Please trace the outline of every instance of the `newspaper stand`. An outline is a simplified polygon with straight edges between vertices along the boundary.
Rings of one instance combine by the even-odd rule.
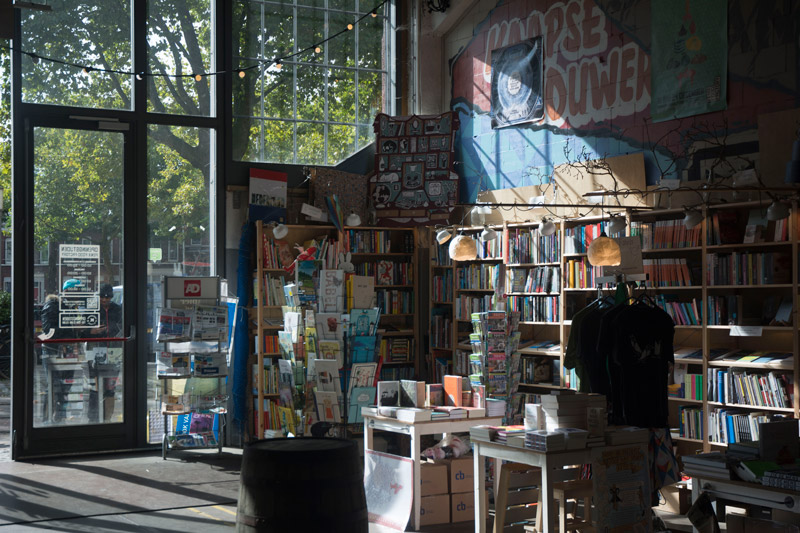
[[[189,450],[217,448],[218,452],[222,451],[227,410],[227,396],[225,392],[227,373],[226,357],[228,334],[226,322],[216,339],[196,338],[195,316],[192,320],[192,337],[188,338],[162,341],[167,355],[182,360],[181,366],[157,371],[162,393],[162,414],[164,418],[164,434],[162,440],[162,460],[170,450]],[[162,308],[190,311],[195,311],[200,307],[220,307],[220,277],[177,277],[165,276],[162,280]],[[214,426],[207,431],[193,433],[191,426],[187,428],[170,427],[169,417],[175,415],[189,415],[190,421],[193,414],[212,414],[211,422],[217,421],[218,436],[214,435]],[[169,386],[169,394],[175,391],[167,384],[174,380],[187,380],[181,402],[167,402],[163,394]],[[216,356],[220,363],[217,371],[210,374],[203,374],[196,364],[197,356]],[[195,394],[196,384],[208,380],[216,380],[215,394],[209,394],[210,387],[200,386],[202,394]]]

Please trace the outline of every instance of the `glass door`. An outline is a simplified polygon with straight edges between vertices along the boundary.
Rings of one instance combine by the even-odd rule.
[[[126,272],[125,265],[133,264],[125,245],[125,183],[128,133],[118,124],[113,131],[59,127],[32,126],[28,132],[33,162],[30,179],[32,198],[31,250],[28,254],[31,316],[35,317],[26,360],[25,384],[26,392],[25,438],[16,440],[20,457],[48,454],[135,448],[136,406],[132,393],[137,373],[134,340],[129,335],[135,314],[134,273]]]

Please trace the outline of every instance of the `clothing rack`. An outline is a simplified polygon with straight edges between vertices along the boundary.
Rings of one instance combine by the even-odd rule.
[[[625,284],[633,282],[647,281],[649,279],[649,275],[645,273],[637,274],[632,274],[616,273],[616,274],[604,276],[600,276],[595,279],[598,291],[598,299],[602,297],[601,292],[604,284],[616,283],[617,285],[621,284]]]

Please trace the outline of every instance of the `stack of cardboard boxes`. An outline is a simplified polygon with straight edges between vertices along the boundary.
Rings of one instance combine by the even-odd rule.
[[[474,493],[473,456],[460,458],[422,463],[420,468],[421,474],[421,525],[429,525],[455,522],[474,521]]]

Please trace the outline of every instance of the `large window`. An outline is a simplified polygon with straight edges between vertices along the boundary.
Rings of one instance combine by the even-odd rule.
[[[389,2],[370,15],[380,0],[295,0],[275,1],[245,0],[236,4],[234,12],[234,66],[245,71],[243,77],[234,77],[234,158],[238,160],[301,164],[336,164],[372,142],[374,138],[372,123],[377,112],[390,112],[393,93],[390,65],[392,8]],[[283,57],[280,67],[274,61]]]

